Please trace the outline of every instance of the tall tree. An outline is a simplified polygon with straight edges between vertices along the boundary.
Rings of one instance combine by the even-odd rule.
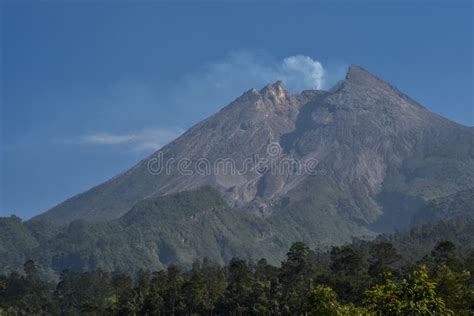
[[[282,299],[282,311],[288,313],[294,313],[301,314],[304,310],[305,297],[315,277],[315,271],[313,266],[310,261],[311,251],[307,245],[302,242],[295,242],[290,248],[287,254],[287,258],[282,264],[280,276],[283,288]]]
[[[401,255],[398,252],[392,243],[386,241],[382,241],[372,244],[369,249],[369,252],[371,256],[371,263],[368,272],[372,277],[377,279],[385,273],[388,272],[394,272],[392,265],[402,259]]]
[[[228,284],[225,292],[224,303],[227,311],[239,314],[247,313],[251,294],[252,293],[253,277],[249,267],[246,261],[238,258],[235,258],[230,261],[228,269],[229,273]]]

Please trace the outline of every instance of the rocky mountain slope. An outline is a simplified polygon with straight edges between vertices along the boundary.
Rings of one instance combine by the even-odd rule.
[[[474,186],[474,130],[451,121],[432,113],[394,87],[357,66],[350,66],[345,79],[329,91],[304,91],[299,94],[288,93],[280,81],[265,87],[259,91],[251,89],[212,116],[192,127],[180,137],[124,173],[66,201],[34,219],[65,225],[79,219],[96,222],[120,218],[142,200],[198,188],[208,185],[218,190],[230,206],[257,218],[282,225],[289,236],[326,243],[341,243],[355,236],[369,236],[377,232],[386,232],[409,225],[414,212],[428,200]],[[287,166],[288,161],[312,170],[301,171],[297,168],[273,171],[270,164]],[[154,165],[158,161],[165,163],[174,162],[169,169],[158,172]],[[245,172],[224,171],[228,158],[232,161],[235,170],[239,171],[250,165]],[[203,160],[210,166],[211,172],[196,172],[202,165]],[[184,162],[187,167],[184,173],[177,162]],[[255,161],[267,160],[264,169]]]

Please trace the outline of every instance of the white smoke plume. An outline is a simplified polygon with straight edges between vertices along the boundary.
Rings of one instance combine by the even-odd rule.
[[[328,87],[332,80],[326,80],[328,73],[320,62],[308,56],[302,55],[294,55],[279,59],[267,54],[244,51],[230,52],[222,59],[210,62],[199,68],[187,73],[170,93],[168,104],[173,104],[173,108],[180,113],[178,117],[187,117],[192,116],[197,121],[206,117],[229,103],[244,92],[252,88],[260,89],[270,83],[280,80],[284,82],[286,89],[293,93],[299,93],[303,90],[314,89],[324,89]]]
[[[281,80],[285,81],[289,89],[322,89],[324,84],[325,76],[325,70],[320,62],[312,59],[311,57],[302,55],[295,55],[283,59],[280,69]]]

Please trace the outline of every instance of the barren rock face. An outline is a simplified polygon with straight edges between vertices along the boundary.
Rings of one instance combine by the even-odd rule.
[[[299,94],[292,94],[285,90],[281,81],[268,85],[259,91],[251,89],[214,115],[192,127],[180,137],[126,172],[53,208],[38,217],[62,224],[80,218],[96,221],[117,218],[125,213],[137,202],[148,197],[159,196],[209,185],[217,188],[231,205],[264,216],[294,215],[307,208],[312,222],[317,223],[322,216],[334,218],[351,226],[379,230],[388,230],[402,226],[410,220],[414,203],[404,201],[420,201],[454,192],[474,185],[473,129],[457,124],[430,112],[394,87],[357,66],[350,66],[345,79],[329,91],[304,91]],[[175,161],[169,169],[156,175],[150,172],[150,159],[161,157],[164,162]],[[179,169],[178,162],[186,160],[191,173]],[[196,172],[201,167],[210,167],[212,172]],[[386,220],[395,212],[391,209],[397,209],[396,219]],[[265,168],[258,164],[257,160],[266,160]],[[278,165],[276,172],[271,168],[270,163]],[[298,168],[289,168],[290,164],[296,164]],[[233,173],[230,168],[226,163],[233,164]],[[311,170],[304,170],[309,164]]]

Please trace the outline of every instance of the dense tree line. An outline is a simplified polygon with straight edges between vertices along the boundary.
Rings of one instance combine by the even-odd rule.
[[[22,273],[14,272],[0,277],[0,315],[76,315],[80,314],[97,315],[454,315],[471,315],[474,311],[474,254],[460,258],[453,243],[446,241],[440,242],[434,249],[415,264],[410,263],[401,256],[390,242],[381,240],[362,247],[357,242],[349,246],[335,247],[327,251],[312,251],[302,242],[294,243],[280,267],[271,266],[263,258],[255,264],[235,257],[224,267],[206,260],[195,262],[191,269],[185,270],[172,264],[165,270],[154,272],[141,271],[134,276],[120,272],[108,273],[100,271],[80,272],[64,270],[57,283],[49,283],[41,278],[34,262],[30,260],[25,263]]]

